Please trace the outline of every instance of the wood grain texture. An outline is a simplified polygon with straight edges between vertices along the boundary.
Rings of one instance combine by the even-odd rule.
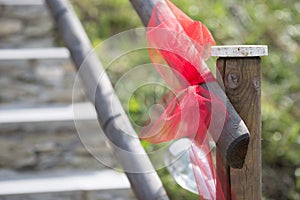
[[[257,56],[252,58],[218,58],[218,68],[221,69],[220,73],[224,82],[225,91],[232,104],[246,124],[250,132],[250,141],[244,166],[242,169],[236,169],[230,168],[231,199],[256,200],[261,199],[261,59]]]
[[[218,152],[221,153],[226,160],[229,165],[234,168],[242,168],[245,158],[246,153],[248,146],[250,134],[245,124],[231,104],[225,93],[217,82],[209,82],[208,83],[202,84],[201,87],[205,87],[207,89],[213,94],[217,95],[219,99],[223,102],[226,107],[227,114],[227,118],[226,120],[224,112],[220,112],[216,107],[214,100],[212,96],[212,107],[211,111],[212,119],[208,131],[216,143]]]

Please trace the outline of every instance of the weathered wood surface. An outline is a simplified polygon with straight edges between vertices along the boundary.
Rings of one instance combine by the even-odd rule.
[[[231,186],[231,188],[228,192],[228,186],[223,188],[227,188],[226,195],[230,194],[231,198],[229,199],[257,200],[261,199],[261,59],[258,57],[251,57],[247,58],[218,58],[217,65],[224,83],[225,91],[228,97],[241,117],[245,122],[251,134],[250,141],[244,165],[242,169],[236,169],[230,168],[225,175],[226,175]],[[222,162],[218,162],[219,170],[225,167],[226,169],[226,163]],[[220,170],[218,173],[222,173]]]
[[[225,115],[223,113],[219,113],[217,109],[214,111],[214,102],[212,102],[212,118],[210,127],[213,128],[208,130],[213,138],[216,142],[218,151],[226,160],[229,165],[234,168],[242,168],[245,158],[248,146],[250,134],[247,128],[243,121],[237,113],[231,104],[226,95],[217,82],[210,82],[200,86],[207,88],[212,94],[216,94],[223,102],[225,104],[228,117],[228,119],[225,119]]]
[[[165,191],[159,178],[148,157],[140,143],[130,122],[126,115],[102,66],[98,58],[92,51],[92,47],[88,38],[83,28],[67,0],[46,0],[47,3],[53,16],[61,36],[71,53],[72,58],[76,66],[81,79],[84,86],[87,97],[95,104],[96,111],[98,115],[98,120],[106,135],[111,142],[116,156],[126,173],[135,194],[138,199],[148,200],[161,199],[168,199]]]
[[[207,87],[214,93],[218,95],[223,99],[228,111],[231,118],[225,125],[221,135],[212,135],[217,143],[217,146],[222,154],[227,160],[227,161],[232,167],[241,168],[244,162],[245,152],[246,152],[249,139],[249,133],[247,128],[226,97],[223,91],[217,83],[208,83],[206,84],[202,84],[201,87]],[[141,18],[145,26],[147,26],[153,7],[158,0],[130,0],[133,6]],[[212,123],[218,123],[220,119],[216,119],[212,118]],[[220,123],[219,126],[223,126]]]

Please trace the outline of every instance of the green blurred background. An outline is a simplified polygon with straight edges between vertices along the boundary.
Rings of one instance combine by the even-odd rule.
[[[269,56],[262,58],[263,64],[262,70],[263,74],[262,97],[262,130],[263,190],[264,199],[300,199],[300,122],[300,66],[300,2],[296,0],[288,0],[284,1],[276,0],[251,0],[247,1],[229,0],[208,1],[190,0],[186,1],[174,0],[175,4],[193,19],[202,21],[211,31],[218,45],[233,44],[246,44],[269,45]],[[142,24],[128,0],[72,0],[74,7],[94,45],[117,33],[142,26]],[[197,199],[197,196],[185,191],[179,187],[164,168],[159,173],[167,189],[171,199]],[[133,120],[142,120],[141,116],[145,113],[144,102],[141,98],[148,99],[143,94],[130,100],[128,112],[132,115]],[[112,79],[121,76],[122,70],[108,72]],[[144,94],[152,96],[148,90],[144,88]],[[126,62],[119,62],[121,69],[123,64],[125,69]],[[133,60],[127,59],[127,62],[136,62],[133,55]],[[147,51],[144,51],[144,57],[147,57]],[[151,148],[146,143],[145,148]],[[147,58],[141,58],[146,62]]]

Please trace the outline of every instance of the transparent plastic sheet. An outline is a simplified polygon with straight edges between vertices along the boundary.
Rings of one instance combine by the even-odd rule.
[[[158,2],[153,9],[146,33],[148,49],[150,57],[157,70],[168,85],[173,89],[174,97],[171,101],[165,102],[167,106],[157,119],[152,119],[150,123],[141,130],[140,135],[141,138],[152,143],[159,143],[182,138],[188,138],[193,142],[188,149],[200,199],[225,199],[222,191],[216,191],[219,178],[217,177],[209,143],[211,140],[207,130],[210,125],[212,114],[212,104],[220,115],[226,116],[226,109],[223,102],[214,94],[204,87],[199,86],[202,84],[217,81],[203,62],[209,58],[210,47],[215,44],[214,40],[208,29],[200,22],[192,20],[168,0]]]

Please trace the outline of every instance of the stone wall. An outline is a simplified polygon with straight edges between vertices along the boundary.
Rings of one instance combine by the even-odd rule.
[[[21,173],[40,171],[49,172],[55,170],[100,170],[107,167],[90,155],[81,142],[77,134],[74,122],[45,122],[41,123],[26,123],[4,124],[0,124],[0,180],[4,178],[6,174],[16,171]],[[69,60],[36,60],[14,61],[2,61],[0,63],[0,109],[28,107],[33,106],[40,106],[48,104],[72,104],[72,92],[75,76],[72,64]],[[46,6],[42,5],[36,5],[32,6],[0,6],[0,49],[15,48],[39,48],[52,47],[56,46],[54,26]],[[90,120],[78,125],[84,127],[91,143],[95,147],[93,150],[104,159],[109,166],[116,166],[116,162],[113,158],[110,151],[107,146],[103,136],[98,130],[96,121]],[[2,199],[79,199],[77,193],[67,193],[60,196],[46,194],[42,197],[38,195],[32,196],[12,196],[0,197]],[[85,97],[79,93],[73,100],[77,102],[86,101]],[[91,193],[89,199],[109,199],[103,197],[99,198],[99,194]]]
[[[31,47],[48,47],[54,45],[54,40],[53,23],[49,14],[46,7],[42,5],[29,5],[25,6],[17,5],[12,6],[10,5],[2,5],[0,8],[0,48],[8,48]]]

